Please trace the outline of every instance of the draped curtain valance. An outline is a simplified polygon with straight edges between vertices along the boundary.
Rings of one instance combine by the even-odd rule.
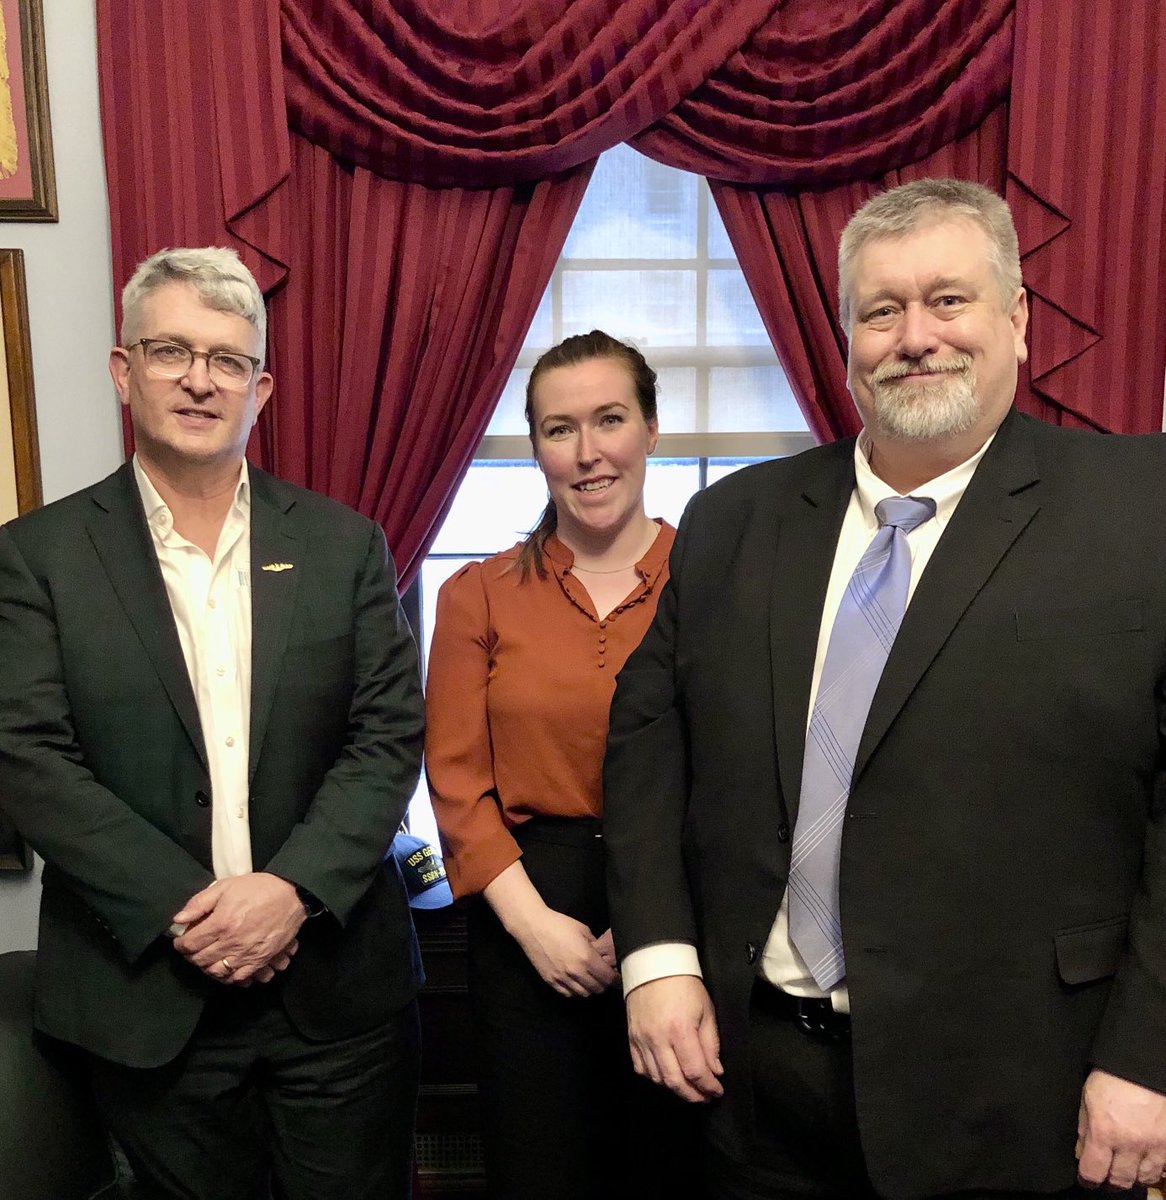
[[[102,100],[116,280],[162,243],[235,243],[273,299],[272,359],[281,364],[305,358],[287,339],[323,336],[301,378],[282,375],[256,451],[264,464],[355,502],[382,520],[407,573],[414,569],[501,391],[598,154],[623,140],[656,159],[710,177],[754,294],[812,425],[822,437],[847,431],[854,419],[840,381],[843,341],[835,322],[830,243],[839,220],[873,189],[916,168],[961,169],[1005,191],[1015,210],[1033,302],[1032,389],[1019,402],[1051,419],[1123,430],[1160,427],[1166,331],[1141,315],[1166,261],[1162,235],[1166,152],[1166,41],[1156,0],[1067,5],[1060,0],[329,0],[98,0]],[[468,275],[463,280],[404,269],[415,254],[444,255]],[[321,295],[330,297],[331,334],[309,310]],[[322,188],[340,226],[316,220]],[[422,512],[399,513],[424,478]],[[340,387],[372,388],[362,399],[338,396]],[[372,302],[373,282],[398,290]],[[323,429],[334,443],[320,447],[308,432]],[[461,360],[455,380],[436,364]]]

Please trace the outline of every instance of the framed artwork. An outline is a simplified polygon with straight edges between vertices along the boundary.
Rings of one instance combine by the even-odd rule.
[[[30,345],[22,251],[13,249],[0,249],[0,524],[41,504],[41,490]],[[0,815],[0,872],[31,870],[33,855],[4,817]]]
[[[58,217],[47,86],[42,0],[0,0],[0,220],[56,221]]]

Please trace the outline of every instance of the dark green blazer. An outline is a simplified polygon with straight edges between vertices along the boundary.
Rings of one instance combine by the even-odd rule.
[[[211,881],[211,787],[195,700],[133,475],[128,463],[103,482],[0,527],[0,805],[45,861],[37,971],[37,1024],[44,1032],[121,1063],[150,1067],[173,1059],[189,1038],[213,984],[172,949],[164,932],[184,901]],[[297,956],[279,983],[286,1011],[304,1036],[321,1039],[348,1035],[382,1022],[414,996],[420,975],[415,939],[401,880],[380,866],[418,777],[424,719],[415,647],[398,605],[392,564],[379,526],[343,506],[251,468],[251,576],[253,635],[250,747],[250,825],[254,866],[302,885],[326,904],[328,912],[303,924]],[[292,563],[290,570],[264,571],[270,563]]]
[[[1166,472],[1166,437],[1115,438],[1061,429],[1012,414],[999,429],[920,579],[875,694],[858,753],[842,843],[840,888],[859,1130],[868,1168],[880,1195],[898,1199],[983,1189],[1049,1191],[1072,1185],[1079,1090],[1092,1064],[1166,1092]],[[696,944],[723,1035],[726,1099],[710,1108],[713,1136],[730,1155],[747,1158],[759,1120],[752,1098],[748,1011],[757,962],[786,888],[822,605],[853,480],[853,440],[739,472],[694,498],[680,527],[655,622],[617,680],[605,773],[605,831],[614,936],[620,954],[658,941]]]

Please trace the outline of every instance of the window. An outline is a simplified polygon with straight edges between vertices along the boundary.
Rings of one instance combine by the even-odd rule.
[[[539,355],[562,338],[598,327],[619,338],[635,342],[659,376],[659,442],[648,468],[645,492],[647,513],[676,523],[691,494],[748,462],[797,452],[814,444],[755,306],[704,179],[659,164],[622,145],[601,158],[497,410],[419,577],[422,657],[426,658],[440,584],[468,561],[483,558],[516,542],[536,521],[547,499],[542,477],[533,461],[523,412],[526,377]],[[413,831],[437,841],[424,781],[409,811]]]

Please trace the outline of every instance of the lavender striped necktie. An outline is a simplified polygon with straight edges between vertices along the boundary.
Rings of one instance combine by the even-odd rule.
[[[896,497],[883,500],[874,507],[880,526],[849,581],[833,625],[807,735],[799,808],[793,840],[788,892],[789,935],[822,991],[828,991],[845,976],[839,901],[839,864],[843,820],[849,795],[856,753],[878,682],[905,611],[911,572],[911,557],[906,534],[935,514],[935,501],[927,498]]]

